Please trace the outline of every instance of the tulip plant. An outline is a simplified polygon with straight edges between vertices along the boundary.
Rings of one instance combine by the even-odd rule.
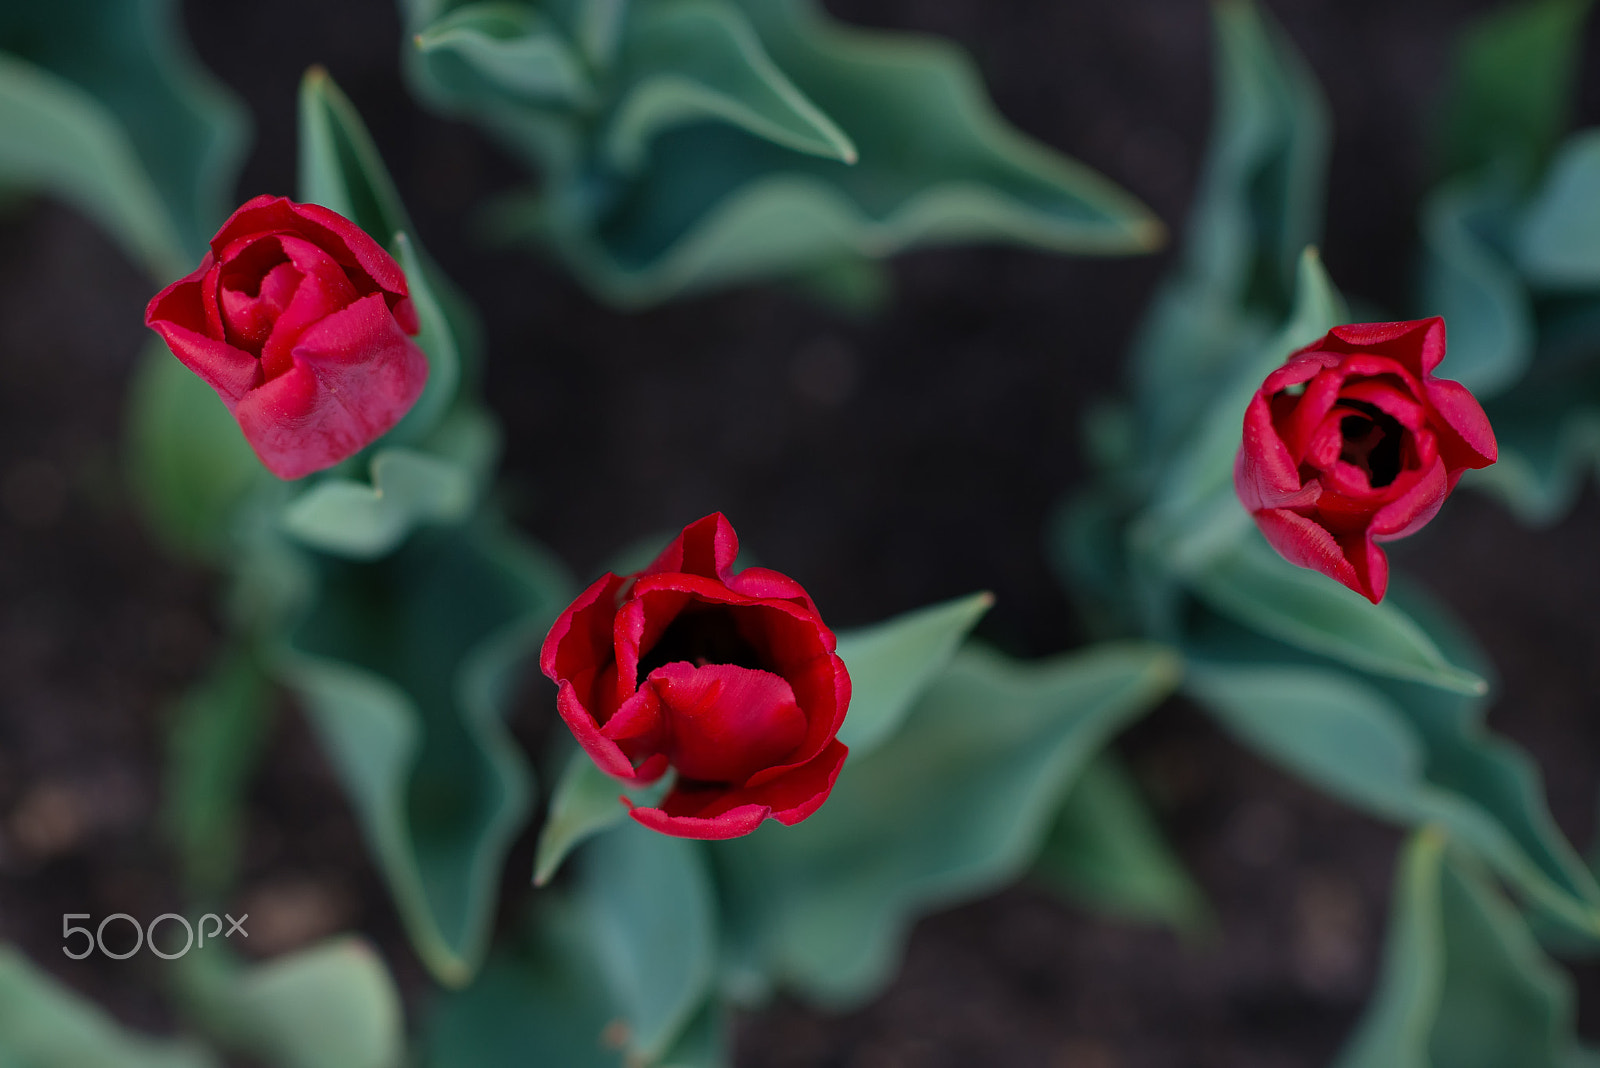
[[[994,599],[984,591],[837,632],[782,559],[749,564],[728,515],[701,516],[601,574],[578,575],[509,519],[494,488],[501,429],[482,394],[483,351],[470,302],[430,256],[360,115],[326,71],[314,67],[299,86],[299,186],[227,203],[244,139],[240,110],[191,60],[164,0],[84,0],[67,12],[21,4],[0,14],[0,183],[62,196],[106,227],[151,275],[150,344],[130,403],[130,472],[155,531],[218,575],[230,635],[218,663],[175,708],[166,784],[169,826],[191,903],[210,908],[233,890],[239,826],[276,692],[289,695],[328,758],[425,977],[406,989],[360,934],[254,964],[218,943],[172,964],[169,995],[188,1038],[154,1041],[123,1029],[16,951],[0,945],[0,1064],[213,1066],[232,1053],[281,1068],[552,1065],[711,1068],[730,1063],[730,1015],[787,991],[834,1009],[863,1004],[891,981],[916,918],[1031,875],[1103,910],[1193,928],[1205,924],[1205,896],[1164,844],[1112,739],[1175,693],[1204,707],[1237,742],[1360,811],[1406,827],[1382,980],[1338,1067],[1584,1064],[1569,984],[1547,953],[1600,946],[1600,883],[1550,819],[1533,762],[1482,726],[1494,674],[1468,634],[1390,565],[1381,544],[1449,519],[1457,482],[1489,488],[1533,518],[1556,514],[1599,453],[1591,337],[1600,271],[1600,156],[1582,134],[1558,146],[1581,2],[1536,0],[1474,31],[1462,51],[1443,185],[1425,211],[1423,291],[1413,319],[1352,313],[1316,255],[1329,123],[1314,79],[1271,17],[1244,0],[1215,6],[1218,101],[1211,151],[1186,238],[1131,353],[1128,395],[1089,421],[1097,479],[1065,504],[1046,541],[1096,641],[1043,659],[1019,660],[970,636]],[[882,293],[876,261],[915,244],[999,239],[1085,254],[1151,249],[1162,230],[1132,197],[1004,125],[953,46],[845,28],[808,0],[405,0],[409,82],[429,105],[479,123],[540,173],[540,190],[486,210],[499,233],[535,239],[601,295],[630,306],[769,277],[859,305]],[[537,663],[562,726],[535,752],[507,730],[508,710]],[[505,874],[514,839],[536,828],[534,870]],[[104,30],[79,33],[80,7]]]

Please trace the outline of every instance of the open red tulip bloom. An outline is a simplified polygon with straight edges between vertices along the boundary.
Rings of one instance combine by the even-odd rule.
[[[403,272],[394,259],[358,226],[327,208],[261,195],[241,206],[219,230],[197,271],[162,290],[147,307],[146,324],[160,334],[176,357],[215,389],[265,466],[282,479],[298,478],[347,459],[393,427],[420,396],[429,373],[426,357],[410,337],[420,329]]]
[[[1426,320],[1339,326],[1315,343],[1293,353],[1283,366],[1269,375],[1248,406],[1234,477],[1237,494],[1273,547],[1290,562],[1322,572],[1377,603],[1386,592],[1388,560],[1378,544],[1414,533],[1434,516],[1465,470],[1486,467],[1497,458],[1496,439],[1483,409],[1464,385],[1432,376],[1445,354],[1445,324],[1438,316]]]
[[[678,777],[657,808],[638,806],[625,797],[635,819],[649,828],[680,837],[721,840],[748,834],[769,817],[791,826],[813,813],[826,799],[849,751],[836,737],[849,704],[850,681],[834,638],[801,585],[785,575],[759,567],[731,572],[738,550],[736,533],[720,513],[687,526],[650,566],[629,578],[607,573],[587,589],[555,622],[542,648],[541,669],[559,685],[558,712],[598,767],[627,784],[647,785],[674,768]]]

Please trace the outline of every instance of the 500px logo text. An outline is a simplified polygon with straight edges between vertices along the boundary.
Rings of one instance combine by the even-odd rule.
[[[131,915],[124,913],[111,914],[102,919],[94,930],[84,926],[73,926],[73,920],[91,920],[91,914],[63,914],[63,953],[73,960],[83,960],[98,950],[102,955],[115,960],[123,960],[133,956],[147,946],[152,953],[164,959],[173,960],[183,957],[193,948],[204,948],[207,939],[230,938],[236,933],[249,938],[244,926],[248,913],[235,920],[231,915],[204,914],[195,925],[184,917],[174,913],[161,914],[144,927]],[[120,923],[133,932],[133,947],[117,951],[106,947],[107,927],[115,922]],[[156,941],[157,931],[165,923],[173,933],[181,926],[184,939],[182,948],[171,951],[160,948]],[[81,935],[81,951],[76,951],[72,941]],[[117,933],[121,928],[113,926],[112,930]]]

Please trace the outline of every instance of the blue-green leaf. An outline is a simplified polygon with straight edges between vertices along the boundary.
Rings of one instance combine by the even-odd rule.
[[[1472,25],[1457,44],[1452,82],[1444,110],[1440,157],[1446,175],[1495,167],[1524,181],[1538,174],[1568,123],[1583,36],[1581,30],[1591,0],[1523,0],[1505,5]]]
[[[652,141],[671,128],[698,122],[723,122],[797,152],[854,164],[858,154],[850,138],[807,98],[773,62],[738,6],[723,0],[670,0],[640,8],[633,17],[621,62],[629,82],[615,105],[601,144],[613,166],[627,173],[644,165]]]
[[[526,1068],[532,1058],[553,1068],[620,1068],[621,1058],[611,1025],[617,1013],[598,967],[584,912],[576,903],[554,892],[540,896],[535,910],[523,927],[502,940],[474,983],[465,989],[447,992],[438,999],[424,1024],[422,1042],[425,1068]]]
[[[477,500],[477,474],[436,456],[406,448],[379,448],[371,458],[371,484],[344,478],[323,478],[286,506],[282,521],[286,531],[308,546],[353,559],[371,560],[389,553],[416,528],[424,524],[450,524],[466,519]]]
[[[444,276],[432,268],[404,230],[391,235],[397,259],[406,274],[410,294],[421,327],[415,341],[427,356],[429,368],[428,380],[415,405],[384,439],[395,444],[410,444],[422,439],[435,429],[453,405],[458,405],[462,371],[462,358],[455,328],[440,298],[451,299],[448,289],[435,294],[435,286],[443,282]],[[488,466],[489,456],[483,456],[484,468]]]
[[[1108,915],[1139,921],[1162,923],[1186,932],[1206,926],[1210,912],[1202,893],[1164,839],[1157,824],[1139,794],[1138,787],[1110,751],[1101,753],[1083,770],[1057,816],[1034,867],[1034,875],[1066,895]]]
[[[1449,355],[1438,373],[1463,384],[1483,398],[1500,392],[1520,378],[1534,355],[1534,322],[1532,304],[1525,287],[1497,249],[1481,232],[1503,209],[1504,197],[1497,187],[1475,188],[1448,186],[1431,194],[1424,205],[1422,226],[1425,254],[1422,279],[1422,313],[1444,316],[1449,334]]]
[[[416,33],[414,41],[417,51],[435,67],[449,56],[459,66],[475,71],[492,88],[515,98],[583,108],[591,104],[596,93],[583,61],[558,27],[527,4],[492,0],[458,7]]]
[[[29,122],[25,101],[9,98],[0,112],[56,148],[71,147],[51,165],[52,177],[86,211],[132,242],[148,266],[164,281],[193,268],[233,203],[233,186],[246,142],[247,120],[241,107],[195,62],[181,32],[181,12],[175,0],[62,0],[47,4],[13,3],[0,8],[0,49],[72,85],[74,102],[53,117],[62,121],[54,130]],[[9,129],[0,139],[0,159],[10,151],[29,152]],[[98,118],[84,126],[87,100],[98,103]],[[142,176],[124,165],[130,147]],[[161,199],[158,206],[146,204],[148,188]],[[167,232],[154,244],[149,240],[157,229]]]
[[[213,900],[227,889],[234,872],[244,836],[243,807],[269,724],[268,680],[256,658],[241,648],[227,650],[208,675],[177,704],[169,731],[169,754],[164,777],[164,821],[176,844],[189,894],[203,902]]]
[[[553,565],[503,536],[463,528],[419,533],[390,558],[371,564],[327,563],[320,598],[283,657],[283,677],[298,691],[353,804],[418,953],[441,981],[458,985],[472,976],[486,948],[502,862],[531,805],[531,774],[501,721],[517,667],[537,642],[566,598],[566,580]]]
[[[1561,146],[1539,190],[1527,206],[1518,237],[1516,251],[1517,265],[1532,284],[1552,289],[1592,289],[1600,287],[1600,183],[1600,130],[1587,130],[1572,137]]]
[[[1161,240],[1161,226],[1138,203],[1094,173],[1023,136],[996,115],[965,55],[941,42],[850,29],[829,19],[812,0],[677,0],[631,5],[595,1],[549,8],[549,24],[592,59],[600,99],[587,107],[530,98],[507,87],[505,72],[478,53],[432,48],[409,64],[415,86],[433,104],[480,121],[543,171],[542,193],[502,203],[488,228],[500,238],[530,237],[552,245],[584,280],[615,302],[636,305],[765,276],[810,277],[835,265],[887,257],[916,244],[998,240],[1063,251],[1122,253],[1148,250]],[[846,293],[864,293],[857,270]],[[440,15],[417,4],[414,20]],[[547,11],[524,3],[522,19]]]
[[[1178,448],[1208,411],[1219,388],[1237,379],[1290,311],[1305,248],[1316,243],[1321,230],[1326,161],[1330,136],[1325,104],[1315,79],[1286,36],[1253,1],[1228,0],[1214,5],[1216,102],[1206,164],[1190,218],[1178,273],[1163,286],[1135,342],[1133,365],[1141,413],[1149,443],[1160,457]]]
[[[922,608],[865,628],[841,633],[838,637],[838,653],[849,671],[852,691],[849,710],[839,736],[857,760],[892,736],[922,691],[945,666],[965,637],[993,604],[993,594],[982,592],[934,606]]]
[[[148,522],[172,551],[216,560],[229,541],[234,510],[252,487],[264,479],[265,470],[215,391],[157,341],[149,344],[140,360],[131,389],[129,405],[129,473]]]
[[[1460,846],[1481,857],[1524,894],[1579,933],[1592,936],[1600,931],[1600,889],[1555,827],[1542,799],[1537,772],[1525,755],[1482,730],[1480,705],[1428,686],[1390,683],[1384,689],[1349,673],[1301,664],[1195,662],[1185,687],[1243,741],[1327,791],[1382,818],[1409,823],[1439,823]]]
[[[964,649],[922,696],[892,743],[846,764],[828,801],[809,819],[789,829],[773,825],[708,850],[719,870],[727,939],[723,987],[741,999],[758,1000],[776,983],[792,984],[810,997],[835,1005],[858,1003],[889,979],[911,921],[925,910],[999,887],[1023,872],[1043,840],[1050,820],[1079,771],[1117,730],[1165,695],[1178,679],[1179,663],[1169,650],[1152,644],[1110,644],[1040,662],[1019,663],[979,648]]]
[[[582,854],[579,892],[593,939],[595,959],[626,1026],[625,1048],[633,1059],[648,1064],[660,1058],[691,1023],[711,986],[716,956],[715,903],[700,844],[688,840],[664,836],[630,820],[590,842]]]
[[[18,950],[0,943],[0,1065],[19,1068],[215,1068],[217,1060],[191,1043],[160,1041],[129,1033],[98,1007],[75,994],[30,963]]]
[[[1390,601],[1376,604],[1322,575],[1284,561],[1257,533],[1230,541],[1193,566],[1187,577],[1195,594],[1219,613],[1291,646],[1339,660],[1366,672],[1422,682],[1463,694],[1483,694],[1488,685],[1480,675],[1451,663],[1424,629]]]
[[[1396,880],[1396,902],[1379,990],[1355,1036],[1337,1062],[1337,1068],[1572,1068],[1577,1049],[1570,978],[1543,953],[1521,917],[1477,868],[1449,854],[1447,835],[1431,827],[1416,834],[1406,848]]]
[[[1241,350],[1237,366],[1217,390],[1210,410],[1200,418],[1186,447],[1176,453],[1156,489],[1152,505],[1157,520],[1166,530],[1166,537],[1177,541],[1194,534],[1197,517],[1216,509],[1217,498],[1232,501],[1234,461],[1240,447],[1245,414],[1251,400],[1267,376],[1285,363],[1289,354],[1319,339],[1334,327],[1350,320],[1343,298],[1326,273],[1315,247],[1303,249],[1297,268],[1294,304],[1281,326],[1257,348]]]
[[[105,227],[151,275],[165,279],[182,273],[188,265],[175,224],[126,134],[110,110],[81,88],[40,68],[0,52],[0,185],[43,189],[68,201]]]
[[[421,328],[417,341],[429,359],[429,382],[414,408],[388,436],[393,443],[412,444],[430,432],[456,400],[465,360],[472,355],[478,341],[478,327],[469,305],[423,250],[394,184],[358,112],[324,69],[312,66],[302,79],[299,96],[299,196],[302,201],[321,204],[350,219],[395,255],[404,270]]]
[[[182,984],[191,1012],[218,1042],[273,1068],[399,1068],[404,1056],[405,1034],[400,995],[386,967],[370,945],[357,937],[346,937],[246,968],[223,956],[221,948],[201,950],[184,958]]]
[[[391,178],[357,111],[324,68],[314,66],[305,73],[299,89],[299,128],[298,193],[300,201],[319,204],[351,220],[382,245],[389,246],[396,232],[413,232],[408,215]]]
[[[585,752],[578,750],[571,755],[551,797],[548,815],[540,833],[536,851],[534,884],[541,887],[551,880],[572,850],[591,837],[616,825],[628,817],[628,807],[621,801],[622,788],[618,782],[598,769]]]

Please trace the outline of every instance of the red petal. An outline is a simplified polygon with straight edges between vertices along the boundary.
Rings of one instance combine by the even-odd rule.
[[[579,744],[602,771],[624,782],[636,785],[646,785],[660,778],[667,768],[667,761],[664,754],[647,759],[637,770],[618,744],[604,736],[578,700],[571,684],[564,683],[558,692],[557,710]]]
[[[738,552],[738,541],[736,533],[726,518],[719,511],[685,527],[682,531],[649,566],[639,573],[640,577],[669,572],[680,572],[728,583]]]
[[[260,361],[251,354],[169,322],[158,321],[149,324],[163,339],[176,357],[215,390],[231,413],[235,411],[239,401],[258,385],[261,378]]]
[[[553,681],[570,680],[586,669],[594,671],[611,660],[612,619],[616,612],[615,596],[625,581],[608,571],[584,590],[553,624],[542,647],[540,662],[543,673]]]
[[[301,337],[310,329],[356,301],[358,294],[340,266],[322,250],[301,239],[286,236],[280,239],[283,248],[302,277],[288,305],[277,318],[261,348],[264,375],[269,380],[286,371],[292,364],[292,354]]]
[[[287,198],[264,195],[252,199],[238,209],[223,225],[210,244],[220,260],[230,244],[239,239],[274,232],[299,234],[326,251],[343,266],[360,271],[379,288],[398,296],[409,296],[403,271],[382,246],[353,222],[320,205],[294,203]]]
[[[1428,469],[1420,474],[1406,492],[1377,511],[1371,518],[1368,530],[1377,541],[1390,541],[1405,537],[1420,529],[1438,513],[1449,491],[1444,463],[1436,458]]]
[[[1254,513],[1253,517],[1263,534],[1276,551],[1291,563],[1320,572],[1376,601],[1362,586],[1352,562],[1348,559],[1344,548],[1330,532],[1309,518],[1283,509],[1267,509]]]
[[[1426,383],[1427,399],[1439,416],[1434,425],[1440,437],[1440,450],[1450,468],[1483,468],[1497,460],[1497,442],[1491,425],[1480,404],[1467,388],[1456,382],[1442,379],[1432,379]]]
[[[1273,426],[1266,393],[1262,390],[1253,398],[1246,414],[1241,448],[1235,462],[1235,488],[1246,509],[1253,512],[1264,507],[1297,507],[1312,504],[1321,490],[1315,481],[1303,485],[1296,464]]]
[[[1348,351],[1369,351],[1398,360],[1418,379],[1422,379],[1438,365],[1445,355],[1446,335],[1443,319],[1436,316],[1427,319],[1401,322],[1350,324],[1333,328],[1327,337],[1343,342]]]
[[[281,478],[292,479],[332,466],[361,450],[395,425],[421,394],[429,369],[422,351],[401,331],[380,294],[370,295],[320,321],[305,332],[293,352],[294,368],[246,394],[234,409],[244,433],[264,464]]]
[[[817,611],[814,603],[801,584],[787,575],[762,567],[750,567],[742,571],[728,582],[729,587],[740,594],[755,598],[797,600],[813,613]]]
[[[807,721],[788,682],[774,673],[728,664],[707,664],[701,668],[686,662],[672,662],[653,671],[641,692],[651,688],[659,696],[670,739],[670,763],[687,779],[705,782],[743,783],[756,773],[786,761],[806,735]]]
[[[657,831],[674,836],[701,839],[728,839],[751,833],[765,818],[772,817],[787,825],[798,823],[816,811],[827,800],[849,751],[846,746],[836,740],[815,759],[784,776],[754,788],[734,790],[713,790],[676,786],[657,808],[634,807],[631,814],[638,822]]]

